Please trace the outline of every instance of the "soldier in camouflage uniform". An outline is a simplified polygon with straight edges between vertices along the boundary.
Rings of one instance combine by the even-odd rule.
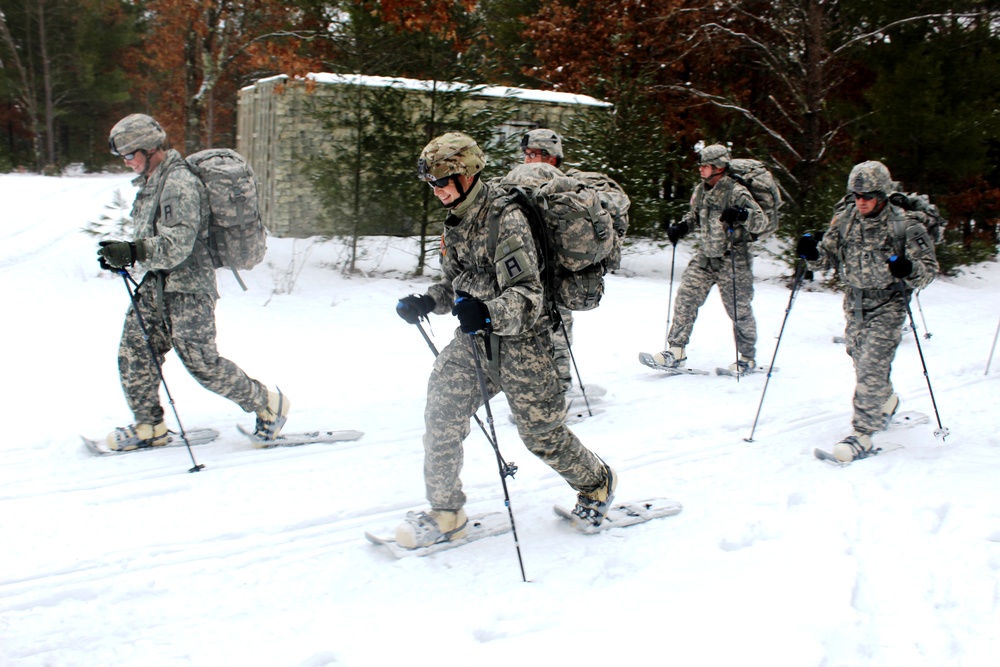
[[[112,450],[129,450],[167,444],[168,436],[159,395],[160,377],[158,367],[172,347],[187,369],[204,387],[237,403],[246,412],[256,412],[256,436],[266,440],[274,439],[284,424],[290,404],[286,396],[247,376],[236,364],[220,356],[216,348],[215,303],[218,298],[214,268],[206,247],[210,211],[205,187],[176,150],[166,148],[166,133],[155,119],[143,114],[133,114],[119,121],[109,133],[110,152],[124,159],[126,165],[139,175],[132,183],[139,188],[131,214],[135,226],[134,241],[102,241],[98,253],[101,266],[114,272],[140,262],[147,271],[136,291],[136,299],[127,312],[119,350],[119,370],[125,396],[136,423],[116,429],[106,438]],[[157,358],[153,359],[150,346],[155,350]],[[145,340],[143,325],[150,340]]]
[[[901,339],[900,330],[907,316],[907,305],[914,290],[922,289],[932,282],[938,270],[933,241],[917,215],[891,204],[888,198],[892,190],[892,180],[888,169],[881,162],[869,161],[855,165],[848,178],[848,192],[855,201],[837,210],[825,234],[806,234],[797,244],[797,255],[809,261],[810,268],[817,270],[836,268],[845,286],[843,308],[846,321],[846,343],[856,371],[856,388],[853,400],[853,433],[834,447],[833,455],[845,462],[868,456],[872,451],[871,434],[886,428],[900,403],[890,380],[891,365]]]
[[[442,240],[442,278],[424,294],[406,296],[397,303],[397,313],[408,323],[416,323],[431,313],[457,315],[461,327],[436,359],[428,383],[423,444],[425,451],[424,475],[430,511],[410,512],[396,533],[397,543],[409,549],[461,537],[467,524],[460,473],[463,463],[463,441],[470,433],[470,419],[484,402],[471,345],[477,346],[489,397],[504,391],[520,436],[527,448],[560,474],[578,493],[576,513],[583,519],[600,524],[611,504],[617,479],[614,471],[584,445],[565,425],[566,406],[552,355],[551,323],[544,312],[542,280],[538,268],[538,258],[528,221],[523,211],[480,178],[486,157],[471,137],[453,131],[434,139],[425,147],[418,162],[418,175],[430,185],[448,212]],[[490,229],[498,230],[491,244]]]
[[[726,146],[715,144],[701,149],[699,169],[701,179],[692,196],[688,213],[680,221],[667,227],[668,237],[673,244],[693,230],[700,232],[694,255],[683,273],[675,304],[673,323],[668,334],[668,350],[652,355],[657,363],[669,367],[684,367],[686,359],[686,349],[699,309],[704,303],[713,285],[717,285],[725,308],[734,325],[739,358],[729,369],[740,374],[751,372],[755,367],[756,324],[751,305],[754,292],[750,243],[759,236],[773,232],[773,224],[754,199],[749,190],[729,175],[730,153]]]

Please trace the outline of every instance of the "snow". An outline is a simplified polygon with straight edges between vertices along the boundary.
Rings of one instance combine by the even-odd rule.
[[[428,92],[434,87],[445,92],[456,92],[465,91],[476,97],[513,98],[524,101],[544,102],[557,104],[605,107],[612,107],[612,104],[586,95],[503,86],[472,85],[458,82],[432,81],[398,77],[389,77],[354,74],[310,73],[305,78],[323,84],[341,84],[360,85],[372,87],[392,87],[401,89]],[[251,89],[258,83],[268,83],[287,79],[288,75],[278,75],[262,79],[243,89]]]
[[[204,470],[195,473],[184,447],[99,458],[85,453],[79,434],[97,437],[131,420],[118,384],[116,353],[127,297],[120,278],[97,269],[94,238],[78,232],[121,192],[129,202],[134,192],[125,174],[63,177],[3,175],[0,268],[6,317],[3,395],[9,434],[0,454],[0,666],[328,665],[547,665],[988,666],[1000,656],[1000,440],[996,415],[1000,358],[984,373],[997,323],[1000,267],[992,262],[935,282],[919,298],[932,338],[919,337],[947,441],[935,438],[936,416],[912,333],[901,344],[892,375],[905,409],[927,412],[932,424],[875,436],[905,448],[843,468],[817,461],[811,450],[830,446],[849,432],[854,371],[842,347],[830,341],[843,327],[839,295],[810,283],[792,302],[772,377],[664,376],[637,364],[636,355],[663,345],[672,252],[647,243],[631,247],[599,310],[577,314],[574,351],[585,381],[609,390],[604,412],[573,429],[620,472],[619,499],[667,496],[684,504],[681,515],[593,536],[580,535],[554,517],[552,504],[573,502],[573,491],[520,444],[502,396],[492,401],[500,450],[521,469],[507,482],[529,583],[522,583],[512,536],[493,537],[425,558],[392,559],[363,538],[364,530],[391,530],[407,510],[422,508],[422,408],[432,354],[418,332],[394,315],[397,298],[426,288],[431,278],[406,278],[416,262],[410,240],[368,239],[361,277],[341,276],[345,248],[331,241],[272,239],[266,264],[243,274],[251,290],[243,294],[231,276],[219,271],[218,342],[222,353],[293,400],[288,431],[353,428],[366,434],[354,443],[256,451],[234,428],[254,419],[197,385],[170,354],[164,372],[184,427],[216,427],[222,437],[192,450]],[[757,259],[758,362],[770,363],[789,303],[788,270],[765,255]],[[475,426],[467,441],[464,475],[470,512],[505,511],[493,450]],[[730,323],[714,290],[695,327],[688,365],[706,369],[730,364],[734,354]],[[439,349],[451,338],[453,318],[433,316],[429,330]],[[676,255],[675,289],[689,249],[682,242]]]

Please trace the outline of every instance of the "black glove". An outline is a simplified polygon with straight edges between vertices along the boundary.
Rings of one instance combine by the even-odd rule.
[[[131,242],[115,241],[100,241],[99,245],[98,256],[100,267],[107,270],[115,271],[122,268],[134,266],[135,262],[145,260],[145,255],[141,246]]]
[[[817,234],[809,233],[805,233],[799,240],[796,247],[796,255],[808,261],[814,261],[819,259],[818,245],[822,238],[822,233]]]
[[[668,238],[675,247],[679,240],[689,232],[689,227],[686,221],[680,221],[682,222],[669,225],[666,230]]]
[[[900,279],[906,278],[912,273],[913,267],[913,263],[905,257],[901,257],[896,255],[891,255],[888,261],[889,269],[893,276]]]
[[[492,331],[491,317],[487,306],[482,301],[463,291],[457,291],[455,304],[451,312],[458,317],[462,332],[468,334],[482,330],[488,332]]]
[[[399,300],[396,307],[397,314],[406,322],[412,324],[416,324],[434,310],[436,305],[433,298],[426,294],[424,295],[409,295]]]
[[[724,223],[727,229],[731,231],[734,227],[734,223],[739,222],[743,222],[747,220],[749,216],[749,211],[744,208],[727,207],[727,208],[723,210],[720,216],[720,220]]]

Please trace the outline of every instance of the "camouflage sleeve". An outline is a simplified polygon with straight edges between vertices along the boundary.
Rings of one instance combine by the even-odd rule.
[[[167,175],[159,201],[159,214],[156,223],[156,235],[143,240],[146,258],[143,264],[147,269],[160,270],[172,270],[186,260],[192,253],[202,225],[203,186],[194,174],[185,169],[176,169]]]
[[[939,270],[939,265],[937,260],[933,241],[924,225],[917,220],[911,217],[905,231],[906,239],[906,251],[907,257],[913,264],[913,270],[910,276],[904,280],[907,287],[917,290],[923,289],[933,281]]]
[[[732,205],[738,208],[744,209],[748,211],[748,215],[747,220],[739,223],[743,227],[749,232],[756,235],[761,235],[768,234],[774,231],[771,227],[770,220],[750,193],[744,186],[737,184],[734,189],[733,194]]]
[[[538,266],[538,254],[527,218],[518,206],[507,206],[503,211],[499,224],[499,238],[494,257],[499,294],[496,298],[486,301],[492,319],[494,332],[499,335],[515,335],[528,331],[534,326],[543,310],[543,285]]]
[[[454,300],[454,289],[452,285],[452,279],[460,273],[461,268],[455,257],[455,252],[449,253],[442,235],[440,263],[442,278],[429,287],[427,293],[435,302],[434,313],[438,315],[450,314]]]
[[[816,260],[808,262],[809,269],[815,271],[823,271],[836,268],[838,261],[841,238],[839,221],[840,217],[839,214],[834,216],[824,233],[823,238],[818,246],[819,258]]]

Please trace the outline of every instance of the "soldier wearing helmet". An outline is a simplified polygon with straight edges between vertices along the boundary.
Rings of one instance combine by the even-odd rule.
[[[135,421],[132,425],[115,429],[106,439],[109,450],[124,451],[165,445],[169,439],[159,395],[159,359],[173,348],[189,373],[206,388],[237,403],[244,411],[257,413],[257,433],[272,440],[284,424],[289,405],[288,398],[249,377],[233,362],[220,356],[216,347],[215,303],[218,298],[214,266],[206,248],[210,210],[205,186],[191,170],[178,151],[167,148],[167,134],[155,119],[145,114],[132,114],[119,121],[111,130],[108,142],[112,154],[121,158],[137,176],[132,183],[138,190],[131,213],[134,226],[133,241],[101,241],[98,256],[100,267],[128,277],[126,270],[139,262],[146,271],[127,312],[119,350],[120,380]]]
[[[796,251],[815,270],[836,269],[845,289],[843,308],[846,322],[845,339],[856,373],[856,386],[853,402],[853,432],[833,447],[833,456],[845,462],[869,456],[873,453],[872,435],[886,428],[900,405],[899,397],[893,390],[890,374],[912,291],[924,288],[933,281],[938,269],[933,242],[918,215],[890,203],[889,196],[895,188],[888,168],[879,161],[865,161],[851,169],[847,184],[848,196],[836,206],[833,218],[825,233],[811,232],[799,239]]]
[[[700,149],[698,169],[700,180],[693,193],[688,212],[681,220],[666,227],[668,238],[675,245],[690,232],[698,232],[695,252],[683,273],[675,304],[673,322],[667,336],[668,349],[648,356],[652,359],[643,363],[666,370],[684,367],[687,357],[686,349],[700,308],[705,302],[712,287],[717,286],[726,311],[733,323],[739,358],[729,366],[729,371],[740,376],[755,371],[756,323],[751,304],[754,292],[753,259],[749,244],[759,236],[773,231],[770,221],[747,188],[729,175],[731,159],[729,147],[721,144],[713,144]]]
[[[550,129],[536,129],[528,132],[523,136],[520,143],[525,163],[543,162],[560,169],[564,156],[561,136]]]
[[[486,158],[474,140],[464,133],[451,132],[431,140],[418,159],[418,177],[428,183],[448,212],[442,237],[441,278],[423,294],[403,297],[396,306],[397,313],[406,323],[417,324],[431,313],[456,315],[459,326],[452,340],[440,353],[430,374],[425,411],[425,486],[430,507],[424,512],[410,512],[395,533],[398,544],[411,549],[462,537],[466,531],[465,495],[460,478],[464,440],[470,433],[470,419],[483,401],[481,380],[488,395],[505,394],[520,435],[527,448],[554,469],[577,491],[577,509],[582,520],[599,524],[609,508],[617,479],[613,470],[585,446],[565,424],[566,404],[552,360],[552,327],[543,303],[543,286],[538,256],[528,219],[520,207],[495,186],[479,178]]]

